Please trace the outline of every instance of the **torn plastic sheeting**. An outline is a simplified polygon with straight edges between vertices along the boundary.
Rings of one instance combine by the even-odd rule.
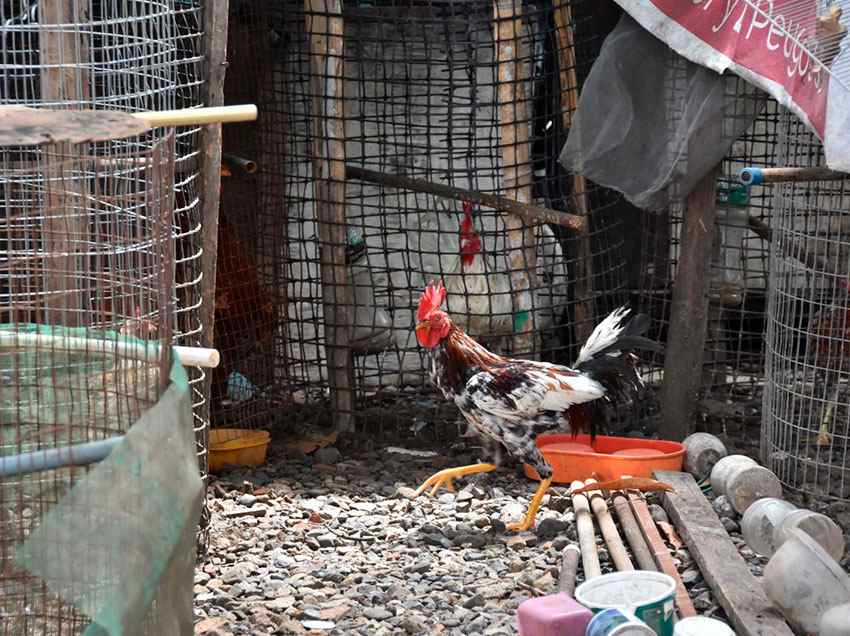
[[[681,200],[691,192],[699,180],[723,159],[736,139],[747,130],[766,103],[763,94],[733,76],[722,75],[681,58],[664,43],[645,30],[625,13],[614,30],[606,39],[584,85],[568,138],[559,159],[567,170],[622,193],[629,202],[643,209],[658,210],[668,208],[672,200]],[[747,91],[746,96],[735,93],[738,89]]]
[[[108,634],[112,636],[147,633],[158,634],[192,633],[192,590],[195,532],[198,523],[203,489],[196,461],[190,396],[185,372],[177,361],[171,368],[171,384],[162,397],[131,426],[123,441],[102,461],[81,478],[64,498],[44,516],[40,524],[16,550],[16,562],[46,583],[49,590],[93,619],[85,635]]]

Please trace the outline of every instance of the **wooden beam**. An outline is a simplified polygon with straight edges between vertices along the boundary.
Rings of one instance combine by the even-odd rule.
[[[589,207],[587,197],[587,182],[583,175],[572,175],[572,193],[577,213],[585,219],[585,225],[578,233],[575,269],[575,334],[578,345],[584,343],[594,327],[593,259],[588,218]],[[570,0],[556,0],[554,14],[559,54],[559,68],[561,89],[560,101],[565,133],[571,128],[573,114],[576,110],[579,98],[579,89],[576,66],[575,42],[570,4]]]
[[[717,166],[699,182],[686,201],[680,246],[680,256],[674,284],[664,370],[664,379],[661,390],[661,420],[659,432],[664,439],[681,440],[689,434],[691,417],[699,395],[709,307],[709,279],[716,214],[716,182],[719,171]]]
[[[691,475],[683,472],[655,471],[655,478],[673,486],[676,492],[663,494],[663,505],[701,571],[713,594],[731,621],[736,633],[740,636],[770,635],[775,636],[791,636],[792,632],[765,594],[761,582],[752,575],[748,566],[729,537],[718,517]]]
[[[388,174],[347,165],[346,170],[346,178],[360,180],[389,187],[425,193],[459,201],[468,201],[496,209],[505,210],[531,224],[550,223],[566,227],[576,233],[586,226],[586,219],[580,216],[514,200],[500,196],[419,179]]]
[[[344,29],[341,0],[305,0],[306,26],[310,44],[310,76],[312,99],[312,157],[316,218],[318,225],[325,335],[325,347],[336,428],[341,432],[353,432],[353,362],[348,341],[354,314],[353,289],[349,283],[345,257],[347,231],[345,205],[345,142],[343,88],[343,55]]]
[[[524,204],[530,203],[532,198],[532,168],[529,129],[528,103],[524,88],[525,74],[520,52],[523,44],[524,32],[521,0],[494,0],[493,6],[495,55],[497,80],[498,115],[504,190],[508,197]],[[519,216],[509,213],[505,217],[513,306],[514,335],[512,349],[514,354],[530,354],[536,350],[531,311],[533,303],[533,282],[536,277],[536,239],[534,231]]]
[[[82,313],[87,306],[85,292],[77,277],[80,267],[79,247],[89,241],[89,221],[86,200],[88,185],[85,180],[73,180],[71,176],[81,159],[73,159],[80,153],[73,144],[57,143],[43,146],[45,192],[44,221],[42,225],[45,275],[42,283],[45,294],[45,322],[73,327],[84,324]],[[39,27],[39,53],[42,66],[40,80],[41,102],[49,108],[67,110],[87,104],[91,99],[87,66],[89,59],[88,41],[83,32],[70,29],[65,25],[83,24],[88,21],[89,4],[66,0],[38,0]]]

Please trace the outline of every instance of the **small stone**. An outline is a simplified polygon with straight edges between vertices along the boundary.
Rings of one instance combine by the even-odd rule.
[[[505,524],[514,522],[518,522],[523,519],[525,512],[525,506],[524,506],[518,502],[510,502],[502,508],[500,519]]]
[[[656,504],[649,504],[648,507],[651,516],[653,520],[657,523],[669,523],[669,519],[664,509],[660,505]]]
[[[701,579],[701,574],[699,570],[692,568],[684,571],[681,575],[682,582],[686,585],[689,585],[694,583]]]
[[[313,454],[314,461],[321,464],[329,465],[333,465],[337,463],[341,460],[342,456],[340,452],[337,448],[330,446],[316,450]]]
[[[296,600],[294,596],[283,596],[264,603],[265,607],[273,611],[283,611],[293,606]]]
[[[524,537],[520,536],[512,536],[506,540],[506,544],[507,548],[511,550],[518,551],[523,550],[526,546],[526,541]]]
[[[454,493],[448,492],[441,494],[438,498],[438,503],[443,506],[449,506],[454,505],[455,501],[455,497]]]
[[[301,624],[305,628],[311,630],[329,630],[335,628],[335,623],[331,621],[319,620],[314,620],[302,620]]]
[[[231,633],[228,627],[228,623],[227,619],[220,617],[212,617],[201,620],[201,621],[194,625],[194,633],[198,636],[223,636]]]
[[[316,540],[320,547],[332,547],[336,544],[336,540],[334,536],[330,534],[324,534],[317,537]]]
[[[416,498],[416,490],[412,488],[405,486],[399,486],[396,490],[396,498],[412,499]]]
[[[722,517],[721,522],[724,527],[729,534],[736,533],[740,532],[740,527],[738,523],[734,520],[730,518],[726,517]]]
[[[512,573],[517,573],[522,572],[525,568],[525,563],[521,561],[517,560],[512,560],[508,565],[508,570]]]
[[[483,606],[485,601],[484,596],[480,593],[478,593],[473,596],[469,598],[464,602],[462,606],[467,609],[472,609],[476,607]]]
[[[558,551],[562,551],[572,542],[565,537],[556,537],[552,542],[552,546],[554,550]]]
[[[430,560],[419,560],[408,566],[404,568],[404,572],[418,573],[422,573],[426,572],[430,569],[432,564]]]
[[[709,610],[712,606],[711,598],[709,592],[707,591],[698,595],[693,599],[693,603],[696,610],[705,612],[703,611]]]
[[[383,621],[393,617],[394,614],[381,607],[368,607],[364,610],[363,615],[372,620]]]
[[[721,519],[724,518],[734,519],[736,515],[735,510],[725,495],[719,495],[712,503],[714,510]]]
[[[536,531],[537,536],[541,538],[548,538],[553,537],[566,530],[567,528],[567,523],[551,517],[548,517],[541,520],[537,526]]]
[[[252,494],[247,494],[247,493],[240,496],[237,500],[238,503],[243,506],[248,508],[252,507],[258,498]]]

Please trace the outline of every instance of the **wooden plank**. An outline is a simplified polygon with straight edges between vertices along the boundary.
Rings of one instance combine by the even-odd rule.
[[[341,0],[305,0],[306,26],[310,44],[310,75],[312,98],[312,158],[316,213],[320,245],[320,259],[324,313],[325,347],[332,402],[337,432],[353,432],[353,362],[349,345],[349,336],[354,314],[353,288],[349,283],[345,257],[345,247],[347,232],[345,208],[345,144],[343,82],[343,24]]]
[[[690,474],[682,472],[656,471],[654,477],[671,485],[675,489],[674,493],[664,493],[663,500],[664,507],[701,571],[713,594],[729,618],[738,636],[791,636],[792,632],[766,596],[760,581],[756,579],[732,542],[712,507]]]
[[[79,251],[89,241],[89,221],[86,203],[87,183],[83,180],[73,180],[68,177],[80,168],[72,158],[82,151],[69,143],[45,144],[43,151],[45,190],[43,233],[43,248],[46,255],[44,281],[46,322],[68,326],[83,325],[82,312],[88,305],[83,287],[77,281],[77,273],[81,271]],[[42,68],[40,78],[41,102],[50,108],[66,110],[85,104],[90,100],[89,76],[87,70],[89,51],[87,36],[64,25],[83,24],[89,21],[89,4],[66,0],[38,0],[39,52]]]
[[[719,168],[715,168],[701,180],[687,198],[680,247],[680,256],[673,291],[670,322],[665,357],[664,380],[661,390],[661,419],[659,431],[662,438],[680,440],[687,436],[691,418],[700,388],[709,306],[709,278],[716,213],[716,184]]]
[[[577,213],[586,219],[585,226],[578,234],[578,246],[575,265],[575,332],[577,343],[584,343],[594,328],[593,287],[593,261],[588,216],[587,183],[583,175],[572,175],[572,193]],[[560,101],[565,133],[571,127],[573,114],[577,109],[579,90],[576,68],[573,23],[569,0],[556,0],[554,10],[555,28],[559,51]]]
[[[659,569],[674,579],[676,583],[676,604],[681,618],[697,615],[688,593],[680,577],[667,547],[659,533],[649,511],[645,499],[638,493],[629,491],[628,496],[631,507],[645,541]]]
[[[528,101],[524,90],[525,74],[520,52],[525,38],[521,0],[493,0],[494,36],[497,82],[498,115],[503,176],[503,183],[507,197],[526,204],[532,200],[532,168],[529,130]],[[510,266],[511,289],[513,299],[514,333],[512,350],[514,354],[529,354],[536,351],[532,315],[532,283],[536,270],[535,232],[518,216],[508,213],[505,217]]]

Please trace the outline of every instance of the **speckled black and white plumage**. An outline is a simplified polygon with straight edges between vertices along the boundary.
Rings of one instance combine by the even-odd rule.
[[[427,350],[430,380],[447,398],[454,401],[469,423],[471,430],[481,438],[485,447],[495,452],[495,464],[501,459],[500,449],[517,460],[532,465],[543,479],[552,476],[552,469],[537,448],[535,440],[538,435],[549,433],[588,430],[595,435],[596,406],[600,401],[623,398],[635,393],[641,383],[635,369],[636,357],[626,350],[634,348],[659,350],[659,345],[642,337],[648,325],[644,316],[637,316],[626,322],[628,311],[621,307],[597,326],[582,349],[574,368],[539,362],[506,358],[490,352],[454,326],[436,347]]]

